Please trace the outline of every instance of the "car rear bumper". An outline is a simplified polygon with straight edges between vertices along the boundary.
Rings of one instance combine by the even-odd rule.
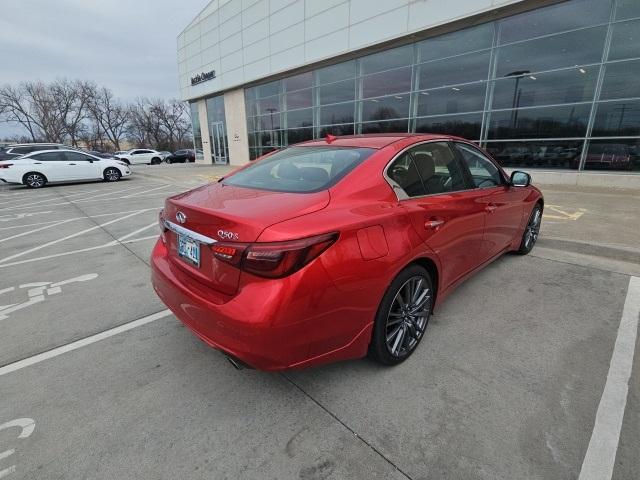
[[[289,282],[268,281],[252,283],[240,288],[239,292],[233,297],[226,297],[193,280],[174,265],[162,241],[158,240],[151,256],[152,282],[155,290],[160,298],[183,323],[207,344],[259,370],[278,370],[307,367],[344,359],[365,356],[370,339],[372,324],[364,319],[354,319],[352,312],[342,313],[328,300],[328,305],[300,306],[300,292],[293,279]],[[315,284],[313,288],[318,290],[318,297],[323,296],[332,287]],[[351,328],[345,328],[348,323]]]

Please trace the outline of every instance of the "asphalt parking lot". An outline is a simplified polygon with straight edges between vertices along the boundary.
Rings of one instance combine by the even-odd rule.
[[[640,466],[640,355],[634,355],[639,308],[637,239],[640,199],[638,192],[576,192],[549,188],[540,244],[529,256],[506,255],[462,285],[433,317],[424,340],[409,362],[387,369],[365,359],[281,374],[233,369],[221,354],[207,347],[167,312],[150,286],[148,258],[157,235],[157,215],[165,197],[211,180],[223,171],[178,165],[136,168],[132,178],[116,183],[87,183],[46,187],[35,192],[9,185],[0,187],[0,479],[132,478],[281,479],[539,479],[638,478]],[[626,367],[631,373],[627,391],[620,384]],[[610,465],[613,476],[599,475]]]

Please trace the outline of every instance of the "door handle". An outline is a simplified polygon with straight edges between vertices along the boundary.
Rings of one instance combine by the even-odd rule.
[[[34,162],[34,164],[40,165],[43,163],[41,162]]]
[[[485,211],[489,213],[493,213],[497,208],[497,205],[490,203],[485,207]]]
[[[445,221],[440,219],[432,219],[434,220],[430,220],[426,221],[424,225],[425,229],[430,229],[435,230],[437,229],[445,223]]]
[[[67,165],[77,165],[74,163],[70,163]]]

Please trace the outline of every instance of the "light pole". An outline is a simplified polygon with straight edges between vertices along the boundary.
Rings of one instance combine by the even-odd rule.
[[[520,80],[526,75],[532,73],[528,70],[519,70],[521,71],[516,71],[506,74],[504,78],[511,77],[515,78],[514,94],[513,96],[511,118],[511,127],[515,128],[517,120],[517,108],[519,107],[520,93],[519,88],[518,90]]]

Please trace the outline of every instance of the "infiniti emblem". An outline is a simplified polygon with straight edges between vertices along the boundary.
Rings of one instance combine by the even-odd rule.
[[[186,222],[187,218],[185,214],[180,211],[179,210],[176,214],[176,218],[177,220],[180,224],[184,224]]]

